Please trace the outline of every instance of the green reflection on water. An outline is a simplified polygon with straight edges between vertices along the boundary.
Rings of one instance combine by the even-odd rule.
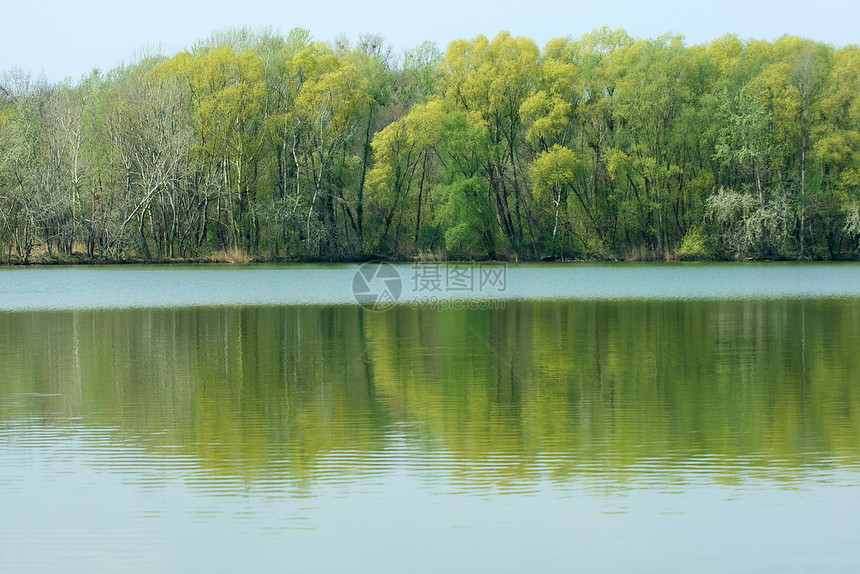
[[[544,477],[560,481],[597,475],[618,487],[649,475],[664,483],[683,479],[684,472],[705,472],[712,480],[734,482],[753,472],[770,479],[790,480],[808,468],[859,463],[860,451],[860,300],[816,300],[798,301],[550,302],[507,302],[503,310],[442,312],[399,308],[376,314],[352,306],[165,309],[0,313],[0,422],[117,429],[117,439],[184,454],[213,475],[258,480],[280,477],[307,484],[336,475],[345,481],[384,465],[399,439],[407,441],[418,472],[479,486],[497,486]]]

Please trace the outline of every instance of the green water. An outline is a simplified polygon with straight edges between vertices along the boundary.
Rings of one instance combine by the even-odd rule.
[[[786,284],[773,284],[778,296],[670,299],[501,298],[499,308],[443,311],[400,305],[381,313],[348,304],[261,305],[70,308],[0,311],[0,571],[495,572],[846,572],[860,567],[860,297],[785,296]],[[545,289],[546,267],[508,273],[510,287],[528,293],[528,284],[511,284],[524,277]],[[692,286],[704,267],[673,268]],[[162,278],[133,289],[158,291]],[[225,271],[241,282],[250,269]],[[101,283],[112,271],[94,269]]]

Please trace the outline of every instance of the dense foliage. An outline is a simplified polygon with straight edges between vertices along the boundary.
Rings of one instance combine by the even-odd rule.
[[[428,42],[395,58],[378,37],[365,35],[356,42],[315,43],[305,29],[282,35],[244,30],[222,32],[172,57],[152,56],[114,70],[55,85],[14,70],[0,77],[0,242],[4,261],[81,257],[124,259],[202,258],[228,252],[261,258],[320,259],[439,257],[458,258],[856,258],[860,231],[860,46],[835,47],[790,36],[770,42],[724,36],[705,45],[687,46],[675,35],[645,41],[605,27],[576,39],[553,39],[541,51],[532,40],[507,34],[451,42],[444,53]]]

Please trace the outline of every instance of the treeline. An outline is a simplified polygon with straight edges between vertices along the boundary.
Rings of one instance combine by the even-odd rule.
[[[686,46],[677,35],[644,40],[605,27],[576,39],[554,39],[541,50],[532,40],[507,34],[451,42],[444,54],[430,42],[395,57],[378,36],[362,36],[355,42],[316,43],[303,28],[283,35],[239,29],[219,33],[172,57],[148,56],[103,74],[97,71],[75,83],[53,84],[14,70],[0,77],[0,246],[5,262],[86,258],[113,260],[199,259],[219,254],[265,259],[448,258],[856,258],[860,220],[860,46],[833,46],[789,36],[770,42],[724,36],[705,45]]]

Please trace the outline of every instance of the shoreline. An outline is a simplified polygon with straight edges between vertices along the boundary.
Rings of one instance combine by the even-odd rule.
[[[846,254],[837,258],[806,257],[802,258],[775,257],[771,258],[746,257],[742,259],[718,258],[690,258],[667,256],[663,258],[621,257],[590,258],[586,257],[573,258],[548,256],[537,258],[522,258],[505,256],[482,259],[432,258],[422,257],[395,257],[376,254],[366,254],[343,258],[302,258],[245,256],[241,258],[226,257],[221,255],[192,258],[137,258],[119,259],[79,256],[50,258],[41,256],[26,262],[18,260],[0,261],[0,268],[71,266],[114,266],[137,265],[181,266],[200,265],[239,265],[249,266],[269,264],[356,264],[372,262],[382,262],[396,264],[421,263],[471,263],[486,262],[509,263],[650,263],[839,263],[860,262],[860,254]]]

